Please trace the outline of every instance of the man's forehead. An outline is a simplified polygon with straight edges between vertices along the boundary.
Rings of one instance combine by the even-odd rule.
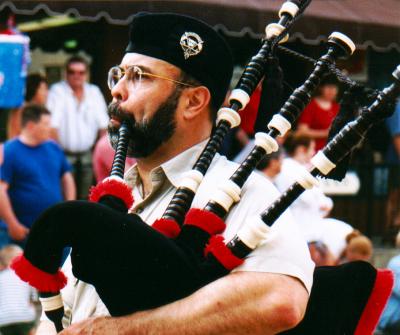
[[[70,69],[72,67],[81,67],[86,68],[86,64],[82,62],[73,62],[69,64]]]
[[[123,58],[121,62],[120,66],[123,67],[134,65],[138,65],[138,66],[142,65],[155,70],[158,69],[165,69],[169,71],[178,72],[181,70],[177,67],[163,60],[137,53],[126,53]]]

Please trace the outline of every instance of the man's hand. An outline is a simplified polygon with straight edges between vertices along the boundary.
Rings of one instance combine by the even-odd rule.
[[[118,326],[118,319],[109,317],[98,317],[94,318],[90,318],[78,323],[72,325],[66,329],[62,331],[59,335],[100,335],[104,334],[111,335],[122,335],[122,333],[119,333]]]
[[[29,232],[29,229],[20,223],[18,222],[14,222],[16,223],[10,224],[8,226],[8,232],[10,236],[13,240],[20,241],[24,240]]]

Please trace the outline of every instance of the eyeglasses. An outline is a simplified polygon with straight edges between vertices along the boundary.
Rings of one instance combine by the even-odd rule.
[[[108,78],[107,82],[110,90],[114,88],[122,77],[126,75],[126,80],[136,88],[140,84],[143,78],[147,77],[151,77],[165,80],[189,87],[194,87],[192,85],[159,75],[156,75],[151,73],[145,72],[137,65],[133,65],[128,67],[124,69],[118,66],[115,66],[110,69],[108,73]]]

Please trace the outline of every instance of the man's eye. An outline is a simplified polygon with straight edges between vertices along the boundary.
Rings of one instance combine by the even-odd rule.
[[[139,81],[141,79],[141,75],[133,71],[130,71],[128,74],[128,79],[134,81]]]

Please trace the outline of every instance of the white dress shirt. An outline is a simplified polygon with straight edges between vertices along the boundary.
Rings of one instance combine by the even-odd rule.
[[[104,99],[98,87],[92,84],[84,83],[84,92],[82,101],[79,102],[67,82],[63,81],[51,86],[48,97],[47,106],[51,114],[51,120],[52,126],[58,130],[59,140],[62,147],[67,151],[75,153],[81,153],[90,150],[94,144],[99,130],[107,128],[109,119],[107,113],[107,107]]]

